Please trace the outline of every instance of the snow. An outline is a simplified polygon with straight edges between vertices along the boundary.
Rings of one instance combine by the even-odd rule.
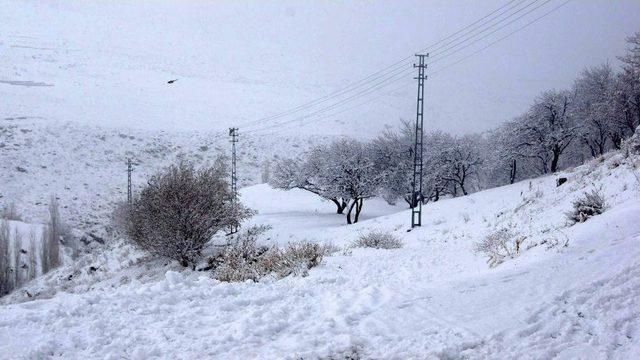
[[[258,185],[242,189],[242,200],[260,212],[251,222],[272,225],[267,241],[282,243],[303,239],[331,243],[343,249],[325,259],[322,265],[310,271],[309,276],[241,283],[222,283],[212,279],[209,273],[192,271],[130,253],[119,257],[132,259],[131,263],[100,273],[98,280],[87,274],[73,286],[26,303],[14,296],[0,308],[0,354],[31,358],[46,357],[128,359],[169,358],[282,359],[343,357],[415,359],[432,358],[599,358],[628,359],[640,356],[640,208],[640,183],[637,179],[637,161],[613,153],[568,172],[425,205],[424,226],[408,232],[409,212],[400,205],[393,207],[376,200],[366,201],[361,222],[347,227],[344,217],[335,214],[332,205],[302,191],[285,192]],[[491,270],[482,256],[472,253],[472,245],[489,233],[512,223],[527,238],[524,244],[530,249]],[[574,199],[594,188],[600,189],[609,207],[603,214],[569,227],[565,215]],[[390,230],[402,239],[404,248],[391,250],[347,248],[354,238],[371,229]],[[555,177],[566,176],[569,182],[556,188]],[[114,246],[114,253],[128,248],[122,244]],[[59,278],[69,269],[59,269]]]
[[[43,222],[46,217],[48,203],[51,196],[56,196],[61,206],[62,219],[74,228],[97,233],[104,238],[104,228],[109,226],[109,218],[115,203],[126,198],[127,172],[126,158],[131,158],[134,164],[132,179],[134,192],[149,176],[180,158],[186,158],[198,166],[213,161],[219,155],[229,154],[230,147],[227,139],[214,132],[169,132],[120,128],[108,128],[80,125],[74,122],[48,123],[41,120],[0,121],[0,207],[13,202],[24,219],[29,222]],[[242,142],[238,149],[238,166],[239,182],[241,186],[259,183],[264,164],[280,152],[292,153],[305,150],[299,144],[314,145],[326,138],[320,137],[307,141],[292,135],[286,138],[249,136],[239,132]]]
[[[413,82],[408,97],[401,88],[344,117],[311,118],[287,123],[296,117],[284,117],[275,122],[287,125],[251,133],[267,124],[254,121],[332,92],[345,81],[328,76],[351,69],[345,63],[363,63],[344,56],[325,56],[314,41],[302,41],[308,33],[334,43],[338,36],[326,36],[326,23],[301,24],[318,31],[292,32],[306,17],[296,17],[293,4],[273,6],[269,14],[285,9],[291,18],[276,22],[261,9],[248,11],[257,21],[248,26],[238,15],[253,5],[120,3],[4,2],[0,17],[0,185],[0,207],[14,202],[25,222],[10,221],[11,228],[20,232],[25,250],[31,231],[40,236],[50,196],[60,199],[62,219],[89,242],[91,237],[106,239],[105,245],[92,243],[77,261],[63,255],[64,264],[0,299],[0,358],[86,358],[129,359],[177,358],[268,359],[362,358],[367,359],[493,358],[640,359],[640,195],[639,161],[612,152],[581,167],[550,176],[425,205],[423,227],[408,231],[409,213],[404,202],[392,206],[377,198],[366,200],[360,223],[349,226],[332,204],[301,190],[281,191],[260,183],[262,166],[277,156],[293,156],[333,135],[374,136],[401,112],[414,110]],[[182,157],[203,165],[229,149],[225,131],[228,126],[240,126],[239,167],[241,200],[259,213],[244,225],[263,224],[272,226],[261,241],[280,245],[303,240],[334,245],[339,249],[305,277],[268,278],[256,283],[220,283],[209,272],[185,270],[174,262],[152,257],[113,235],[109,216],[115,203],[126,196],[126,158],[134,159],[133,185],[138,188],[150,174]],[[521,110],[520,100],[476,101],[488,88],[462,75],[442,82],[426,107],[435,128],[470,130],[465,112],[496,119],[495,104]],[[483,256],[472,251],[474,243],[507,226],[525,239],[522,253],[491,269]],[[575,199],[597,188],[608,202],[605,213],[571,227],[564,216]],[[402,240],[403,248],[390,250],[351,248],[355,238],[374,229],[389,231]],[[277,60],[302,42],[304,56]],[[570,181],[556,188],[556,177],[565,175]],[[342,36],[337,48],[348,48],[349,38]],[[296,41],[277,40],[282,33],[290,34]],[[316,69],[310,79],[298,73]],[[359,52],[365,59],[385,59]]]

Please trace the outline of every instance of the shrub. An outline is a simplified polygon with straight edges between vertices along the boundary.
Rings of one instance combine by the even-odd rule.
[[[220,255],[213,261],[212,265],[214,268],[214,277],[220,281],[233,282],[240,282],[248,280],[256,281],[264,275],[259,262],[260,257],[270,250],[267,246],[257,246],[258,236],[268,228],[265,227],[251,227],[238,235],[233,242],[226,246]]]
[[[374,230],[366,234],[361,234],[352,244],[352,246],[357,247],[369,248],[384,249],[392,249],[401,248],[402,244],[401,240],[391,233],[387,231]]]
[[[269,255],[273,254],[270,258],[266,256],[264,264],[267,270],[274,273],[277,277],[282,278],[290,275],[299,276],[304,276],[308,275],[308,270],[319,265],[328,251],[328,248],[322,245],[305,241],[290,243],[282,250],[266,254]]]
[[[248,218],[253,213],[234,200],[234,195],[227,182],[227,172],[223,161],[220,157],[213,166],[196,170],[191,163],[184,159],[151,177],[147,185],[132,200],[132,205],[122,205],[116,216],[117,222],[123,229],[127,236],[133,243],[155,255],[169,258],[179,261],[181,265],[194,267],[206,243],[219,231],[237,225],[244,219]]]
[[[520,252],[520,247],[524,238],[516,236],[509,228],[503,228],[486,236],[482,241],[474,244],[473,250],[476,254],[480,253],[488,257],[487,262],[491,268],[500,264],[509,258],[512,258]]]
[[[272,274],[277,278],[283,278],[290,275],[299,276],[306,276],[309,269],[318,266],[329,251],[329,247],[309,242],[300,242],[290,243],[283,249],[274,246],[270,247],[256,245],[258,237],[265,227],[255,227],[247,230],[238,236],[235,241],[225,248],[222,253],[215,262],[214,276],[218,281],[235,282],[240,282],[249,280],[257,282],[262,277]]]
[[[584,193],[583,197],[578,199],[573,202],[573,210],[566,214],[569,220],[573,223],[581,223],[592,217],[603,213],[606,209],[606,205],[603,197],[599,191],[593,189],[593,191]]]

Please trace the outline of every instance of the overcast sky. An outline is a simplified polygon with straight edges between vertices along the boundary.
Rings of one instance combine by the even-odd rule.
[[[32,36],[41,35],[67,45],[98,49],[99,53],[88,53],[86,61],[96,61],[96,57],[117,57],[152,66],[176,77],[261,85],[235,93],[231,93],[215,107],[238,114],[239,119],[253,119],[279,112],[329,93],[413,54],[506,4],[507,0],[459,1],[393,1],[223,1],[115,2],[31,2],[29,7],[14,6],[15,13],[5,12],[5,20],[12,19],[12,24],[1,31]],[[568,87],[582,68],[609,61],[617,66],[615,55],[623,53],[625,37],[640,30],[640,1],[574,0],[527,28],[427,80],[426,120],[429,127],[458,133],[485,130],[524,111],[535,95],[544,89]],[[374,124],[396,124],[399,118],[412,119],[415,115],[415,82],[411,71],[402,81],[334,109],[338,111],[382,94],[392,94],[339,114],[341,123]],[[538,10],[467,48],[440,60],[435,51],[431,69],[435,71],[462,58],[561,4],[564,0],[539,0],[515,16],[539,6]],[[518,10],[535,0],[521,0],[512,3]],[[269,90],[271,85],[280,87],[276,93]],[[340,126],[330,121],[321,120],[329,126]],[[340,99],[323,103],[329,105]]]

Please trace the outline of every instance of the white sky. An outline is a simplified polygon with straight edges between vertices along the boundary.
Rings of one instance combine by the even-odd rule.
[[[408,56],[505,4],[508,0],[458,1],[249,1],[57,2],[4,3],[2,8],[9,9],[0,20],[11,20],[11,25],[0,25],[0,35],[10,33],[13,37],[0,38],[0,50],[21,35],[43,38],[57,46],[80,47],[93,69],[110,68],[112,78],[134,76],[146,80],[144,71],[149,69],[183,81],[192,93],[175,94],[176,99],[184,96],[183,108],[190,108],[189,97],[197,111],[208,111],[243,122],[277,113],[326,94]],[[567,87],[584,67],[608,61],[616,65],[615,56],[623,53],[625,37],[640,29],[640,1],[574,1],[513,36],[427,80],[426,120],[429,127],[460,133],[485,130],[524,111],[535,95],[545,89]],[[318,120],[308,119],[317,128],[346,126],[350,132],[365,127],[377,130],[383,124],[396,124],[399,118],[413,119],[415,115],[415,84],[407,74],[406,86],[379,100],[346,112],[335,118]],[[560,4],[564,0],[552,0],[538,10],[479,43],[433,65],[433,69],[453,62]],[[230,83],[247,85],[217,96],[204,96]],[[196,120],[172,121],[172,128],[193,128]],[[118,87],[131,93],[139,87],[122,82]],[[7,79],[15,75],[5,71],[1,77]],[[117,122],[114,116],[102,122]],[[50,91],[62,91],[62,84]],[[402,81],[386,91],[402,86]],[[532,8],[547,0],[539,0]],[[8,58],[11,64],[18,58]],[[92,89],[80,89],[85,94]]]

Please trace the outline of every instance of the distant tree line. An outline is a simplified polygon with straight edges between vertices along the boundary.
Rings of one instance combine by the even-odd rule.
[[[622,64],[621,69],[616,71],[608,64],[587,68],[580,73],[570,89],[546,91],[536,97],[525,112],[488,133],[457,136],[439,132],[425,134],[423,161],[423,202],[436,201],[445,196],[459,196],[580,165],[588,159],[599,156],[612,149],[620,149],[624,139],[629,138],[640,124],[640,32],[628,38],[626,53],[619,58]],[[412,194],[412,178],[414,129],[411,123],[403,122],[402,127],[395,131],[388,130],[368,143],[344,138],[325,145],[317,146],[300,157],[279,159],[270,164],[269,184],[275,188],[288,189],[299,188],[313,193],[334,203],[338,214],[346,214],[347,223],[351,224],[358,221],[365,199],[379,195],[392,205],[402,198],[409,206],[415,206],[416,199]]]

